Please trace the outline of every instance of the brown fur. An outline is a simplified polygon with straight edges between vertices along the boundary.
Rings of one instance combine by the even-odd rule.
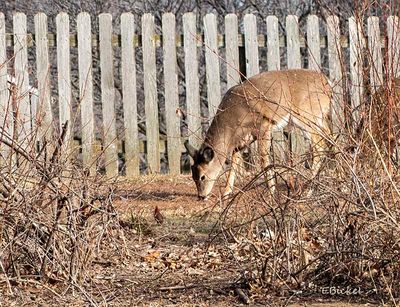
[[[216,115],[208,131],[203,145],[196,151],[189,144],[185,144],[195,162],[191,169],[197,174],[194,178],[197,186],[199,197],[207,197],[213,185],[219,174],[226,159],[258,138],[263,167],[269,166],[269,147],[271,127],[275,125],[284,125],[289,119],[309,133],[313,142],[317,147],[321,147],[321,133],[328,133],[327,117],[329,112],[332,93],[326,77],[322,74],[308,70],[299,69],[293,70],[264,72],[250,78],[241,84],[230,89],[223,98]],[[235,166],[233,165],[225,194],[232,192],[234,178]],[[204,159],[204,152],[208,153],[208,148],[212,148],[213,156],[210,161]],[[236,156],[231,159],[236,162]]]
[[[385,152],[389,155],[393,154],[394,150],[398,144],[400,127],[399,119],[400,111],[399,107],[400,95],[400,79],[394,79],[391,85],[393,86],[380,87],[372,97],[371,105],[370,120],[371,125],[370,129],[375,142],[376,142],[381,152]]]

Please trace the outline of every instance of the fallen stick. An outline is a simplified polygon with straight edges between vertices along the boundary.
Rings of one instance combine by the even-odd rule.
[[[177,290],[182,290],[194,288],[200,286],[195,284],[194,284],[191,284],[187,285],[180,285],[164,287],[160,287],[159,289],[160,291]]]

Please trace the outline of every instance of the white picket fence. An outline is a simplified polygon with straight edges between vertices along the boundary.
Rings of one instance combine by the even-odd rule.
[[[208,13],[203,20],[203,33],[197,33],[195,13],[186,13],[183,17],[183,33],[177,33],[175,17],[171,12],[162,15],[162,33],[156,33],[154,17],[145,13],[141,18],[141,44],[143,56],[143,76],[146,123],[146,148],[148,168],[151,172],[160,172],[160,149],[166,146],[160,146],[156,70],[156,48],[163,48],[164,87],[165,93],[168,167],[170,173],[179,174],[181,170],[182,137],[188,137],[193,144],[199,145],[201,141],[200,88],[198,73],[200,47],[204,44],[206,67],[207,95],[210,118],[215,114],[222,95],[220,69],[221,63],[226,62],[226,76],[228,88],[240,82],[239,63],[239,47],[244,45],[247,77],[257,74],[260,69],[260,47],[267,48],[267,70],[281,69],[280,51],[286,47],[287,68],[301,68],[301,48],[306,48],[309,69],[321,70],[321,48],[328,49],[329,77],[334,85],[335,99],[333,118],[336,123],[343,121],[342,87],[343,73],[343,48],[350,48],[350,64],[348,68],[351,82],[351,103],[355,110],[361,103],[363,87],[363,50],[367,45],[371,52],[371,83],[378,87],[383,81],[383,62],[382,50],[385,46],[383,38],[387,39],[388,66],[396,76],[400,73],[399,58],[399,17],[391,16],[387,18],[387,33],[380,33],[379,17],[368,17],[366,30],[353,18],[349,19],[349,37],[344,37],[340,34],[338,17],[332,15],[326,19],[327,36],[320,36],[320,19],[313,15],[307,17],[306,33],[300,33],[297,16],[287,16],[285,21],[286,31],[285,37],[279,36],[277,16],[266,17],[266,33],[257,33],[257,21],[255,15],[248,14],[243,17],[243,33],[239,33],[239,21],[237,15],[229,14],[224,17],[225,33],[218,33],[217,16]],[[98,15],[99,35],[92,35],[90,14],[83,12],[76,17],[76,34],[70,32],[70,18],[65,12],[56,16],[56,33],[47,33],[48,19],[42,12],[34,16],[35,33],[27,33],[27,17],[21,13],[13,14],[13,33],[6,33],[4,15],[0,13],[0,64],[0,95],[0,115],[1,125],[11,136],[13,129],[19,130],[14,134],[23,140],[26,132],[33,128],[30,117],[42,116],[38,126],[40,136],[50,135],[54,119],[51,111],[50,80],[56,76],[51,76],[49,68],[49,45],[57,46],[57,78],[60,127],[71,118],[72,95],[70,49],[76,47],[78,51],[79,85],[79,100],[82,125],[82,159],[85,166],[93,165],[94,131],[92,52],[93,44],[97,45],[100,51],[101,95],[104,137],[103,141],[107,175],[114,176],[118,174],[118,144],[120,136],[116,133],[114,70],[113,62],[115,48],[121,48],[121,67],[124,122],[124,138],[126,177],[139,176],[139,163],[140,145],[138,139],[136,69],[135,51],[140,41],[136,28],[138,22],[131,13],[122,13],[120,20],[120,35],[114,35],[111,14]],[[177,48],[183,48],[185,66],[186,114],[189,136],[182,136],[180,131],[181,119],[175,112],[179,107],[177,63]],[[33,102],[26,93],[30,91],[28,56],[28,48],[35,48],[38,98]],[[17,96],[17,118],[11,120],[7,74],[8,66],[12,63]],[[6,47],[14,47],[13,62],[6,52]],[[72,129],[70,125],[66,140],[72,138]],[[225,49],[225,58],[219,56],[221,49]]]

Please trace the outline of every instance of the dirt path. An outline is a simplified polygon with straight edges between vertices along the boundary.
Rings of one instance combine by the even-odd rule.
[[[127,184],[119,184],[114,199],[114,204],[119,214],[123,232],[119,238],[109,237],[104,244],[108,244],[96,257],[89,272],[91,282],[84,285],[81,291],[68,292],[64,295],[59,295],[61,287],[50,288],[28,285],[20,291],[20,295],[17,301],[10,297],[4,301],[4,306],[13,305],[58,305],[82,306],[92,299],[96,304],[115,306],[236,306],[243,304],[235,289],[240,288],[238,283],[247,272],[245,265],[234,261],[238,258],[235,243],[225,240],[222,236],[214,237],[210,234],[216,226],[221,208],[215,198],[207,202],[198,202],[194,185],[189,176],[175,177],[144,177],[139,181]],[[302,298],[298,299],[292,295],[279,295],[255,286],[249,299],[251,305],[264,306],[273,306],[289,305],[298,306],[357,306],[341,302],[333,302],[331,297],[316,297],[306,301]],[[160,224],[153,216],[156,207],[164,218]],[[0,294],[0,307],[3,301]]]
[[[176,178],[167,177],[157,178],[147,178],[137,184],[136,188],[132,191],[126,190],[115,204],[122,217],[128,221],[134,220],[136,224],[133,230],[139,243],[135,245],[136,267],[131,274],[137,276],[139,280],[132,289],[135,299],[131,301],[134,305],[141,304],[146,305],[151,302],[155,306],[161,306],[177,304],[182,306],[195,304],[206,305],[233,305],[237,303],[235,296],[224,287],[230,284],[237,277],[235,272],[228,263],[223,261],[226,252],[221,249],[220,242],[210,242],[209,234],[215,225],[218,215],[213,201],[207,202],[198,201],[194,185],[189,176],[183,176]],[[163,217],[163,223],[159,224],[154,217],[155,208],[159,209]]]
[[[167,177],[152,179],[148,178],[140,183],[138,187],[126,195],[122,195],[120,200],[116,204],[122,215],[126,217],[135,216],[138,222],[143,221],[142,236],[135,230],[140,239],[135,251],[139,256],[137,266],[133,274],[137,276],[139,281],[132,289],[132,293],[135,298],[131,303],[147,305],[151,302],[152,306],[178,305],[185,306],[201,305],[220,306],[228,306],[239,305],[243,303],[237,295],[232,284],[242,276],[244,267],[237,266],[233,260],[234,244],[221,239],[215,240],[209,235],[214,228],[221,209],[214,198],[207,202],[198,201],[194,184],[188,175],[175,178]],[[284,305],[303,306],[356,306],[356,303],[335,302],[332,297],[317,297],[307,301],[302,298],[298,300],[295,296],[290,297],[279,297],[260,289],[253,291],[255,296],[249,299],[252,304],[278,306]],[[159,225],[154,217],[154,211],[157,206],[164,218],[163,223]]]

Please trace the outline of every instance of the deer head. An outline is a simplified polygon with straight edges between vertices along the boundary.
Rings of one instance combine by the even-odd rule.
[[[188,153],[193,160],[193,165],[191,166],[192,176],[197,188],[198,194],[199,199],[206,199],[210,193],[217,178],[222,168],[221,164],[213,148],[210,147],[205,144],[204,143],[198,151],[186,139],[184,145]]]

